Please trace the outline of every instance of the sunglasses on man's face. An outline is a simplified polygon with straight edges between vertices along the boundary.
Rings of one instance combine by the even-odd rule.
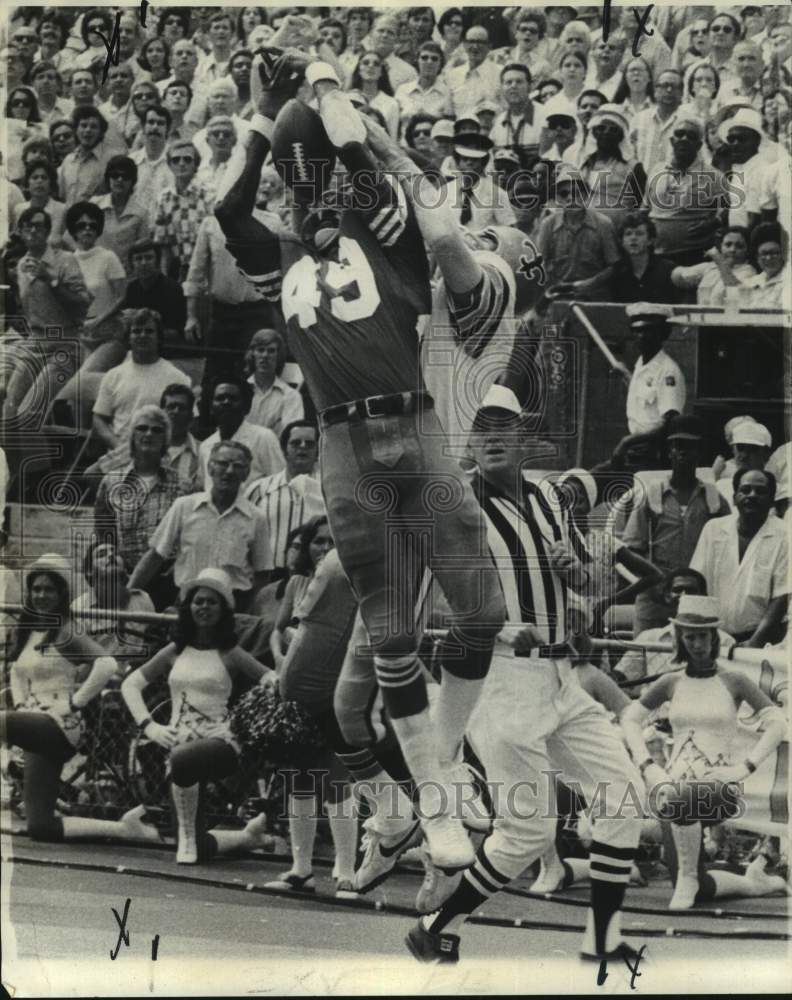
[[[431,134],[431,129],[416,129],[413,133],[414,137],[429,137]]]
[[[709,28],[712,33],[717,33],[732,34],[734,30],[732,26],[728,25],[714,25]]]
[[[115,172],[108,174],[108,180],[121,180],[125,181],[128,180],[132,180],[125,173],[119,172]]]
[[[234,133],[230,130],[220,129],[222,130],[213,130],[208,133],[210,137],[219,138],[229,138],[233,137]]]
[[[675,130],[672,135],[673,139],[681,140],[698,141],[700,137],[698,133],[691,130]]]
[[[78,221],[75,225],[75,230],[78,231],[87,230],[98,231],[98,227],[96,223],[89,220]]]
[[[194,158],[191,156],[181,156],[175,155],[170,158],[170,163],[185,163],[190,164],[194,163]]]

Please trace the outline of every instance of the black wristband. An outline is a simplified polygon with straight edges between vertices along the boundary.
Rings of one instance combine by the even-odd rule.
[[[755,773],[757,769],[757,765],[751,760],[746,758],[744,763],[750,774]]]
[[[138,723],[138,729],[142,734],[149,723],[153,722],[152,717],[148,715]]]
[[[647,757],[638,767],[639,772],[643,778],[646,769],[655,762],[651,757]]]
[[[77,712],[81,711],[81,707],[76,705],[73,700],[73,694],[70,692],[68,701],[69,707],[71,712]]]

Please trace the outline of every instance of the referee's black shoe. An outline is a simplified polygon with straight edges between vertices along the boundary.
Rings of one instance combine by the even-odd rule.
[[[410,952],[417,960],[425,963],[446,964],[456,964],[459,960],[459,945],[460,939],[458,935],[437,933],[431,933],[424,928],[420,919],[406,936],[405,942]]]

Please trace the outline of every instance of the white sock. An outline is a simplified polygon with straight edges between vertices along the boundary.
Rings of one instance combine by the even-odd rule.
[[[302,878],[312,873],[312,860],[317,824],[317,806],[315,797],[302,797],[289,795],[289,830],[293,862],[291,871]]]
[[[346,799],[336,803],[327,803],[326,808],[335,850],[335,862],[333,870],[333,878],[352,881],[354,876],[356,856],[357,838],[357,819],[354,796],[350,795]]]
[[[454,761],[466,730],[468,721],[478,699],[485,680],[461,679],[443,669],[442,679],[437,696],[433,702],[431,712],[435,730],[439,757],[442,763]]]

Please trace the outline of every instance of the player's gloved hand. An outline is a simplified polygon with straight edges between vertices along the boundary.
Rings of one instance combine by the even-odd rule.
[[[311,60],[306,54],[296,49],[282,49],[275,46],[269,46],[256,50],[251,71],[251,101],[259,113],[273,120],[284,105],[296,95],[304,80],[306,68]]]

